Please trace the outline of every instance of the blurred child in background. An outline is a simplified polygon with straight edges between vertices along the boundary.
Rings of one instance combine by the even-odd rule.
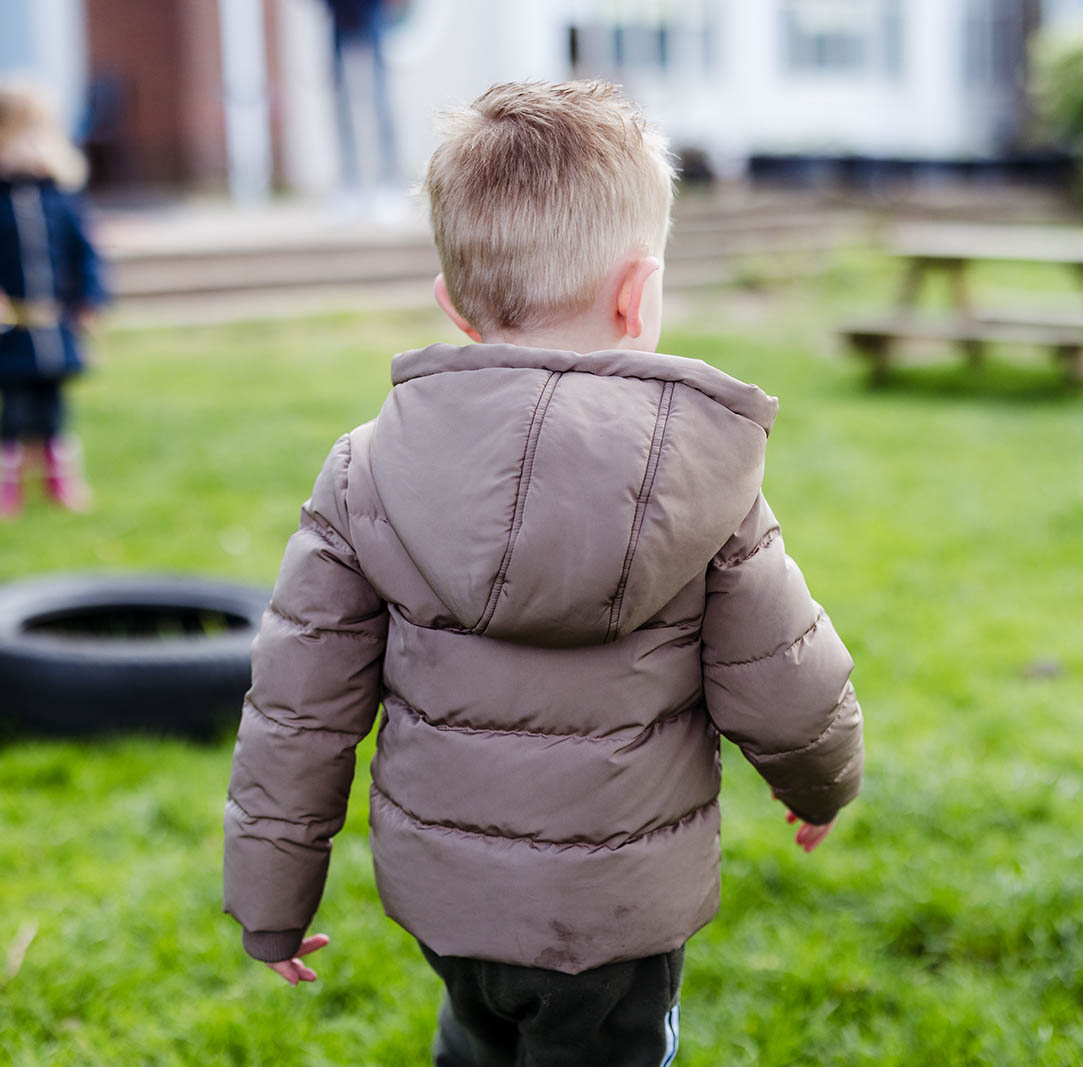
[[[68,509],[80,511],[88,509],[91,495],[82,474],[79,441],[66,433],[62,386],[66,379],[84,368],[80,337],[96,308],[106,301],[98,257],[86,234],[76,191],[85,183],[86,165],[81,153],[70,143],[46,94],[26,83],[0,83],[0,448],[0,518],[13,518],[22,510],[24,472],[29,456],[41,456],[46,494]]]

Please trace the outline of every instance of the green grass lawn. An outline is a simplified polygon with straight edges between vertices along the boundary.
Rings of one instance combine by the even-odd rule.
[[[734,748],[725,747],[723,899],[719,918],[688,947],[679,1064],[690,1067],[736,1064],[1077,1065],[1083,1046],[1083,687],[1083,399],[1066,392],[1048,367],[995,362],[975,378],[951,361],[900,371],[888,388],[869,391],[858,369],[830,352],[829,325],[846,310],[883,303],[894,279],[882,262],[856,254],[833,260],[819,280],[762,294],[706,293],[682,300],[685,314],[663,339],[666,350],[703,358],[783,398],[769,450],[766,488],[793,554],[854,654],[868,729],[866,790],[811,857],[794,848],[780,809]],[[0,752],[0,1061],[18,1065],[327,1064],[424,1065],[439,989],[408,936],[381,915],[367,848],[364,769],[315,926],[334,940],[314,961],[321,981],[294,989],[242,954],[238,928],[219,911],[220,820],[232,744],[228,736],[212,746],[129,738],[81,744],[12,740]],[[0,579],[47,571],[121,569],[196,572],[270,584],[301,504],[333,439],[379,410],[392,352],[451,335],[428,313],[107,334],[98,371],[70,391],[98,500],[91,517],[60,515],[35,499],[19,524],[0,528]],[[994,269],[981,277],[982,293],[1068,288],[1059,277]]]

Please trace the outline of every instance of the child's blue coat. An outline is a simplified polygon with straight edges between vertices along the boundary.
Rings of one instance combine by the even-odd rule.
[[[59,380],[79,371],[83,365],[72,316],[81,309],[99,306],[107,300],[98,256],[86,234],[79,198],[62,191],[50,180],[19,178],[0,181],[0,289],[13,303],[55,303],[60,313],[57,325],[30,329],[0,325],[0,386],[43,380]]]

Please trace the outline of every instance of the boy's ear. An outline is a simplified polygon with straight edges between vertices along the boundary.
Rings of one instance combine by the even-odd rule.
[[[647,280],[653,273],[661,268],[660,262],[656,257],[649,256],[632,261],[625,271],[618,289],[616,311],[624,332],[628,337],[637,338],[643,333],[643,324],[641,314],[642,299]]]
[[[434,284],[434,294],[436,301],[455,326],[476,342],[481,342],[481,335],[460,313],[451,300],[447,288],[443,272],[436,276]]]

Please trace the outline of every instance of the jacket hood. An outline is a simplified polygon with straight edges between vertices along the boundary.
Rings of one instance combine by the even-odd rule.
[[[646,622],[703,569],[747,515],[761,487],[766,439],[778,408],[776,399],[695,359],[630,351],[603,351],[586,354],[496,344],[438,345],[397,355],[392,362],[392,389],[378,418],[370,450],[373,478],[389,522],[419,571],[464,629],[498,639],[544,646],[600,644],[618,639]]]

